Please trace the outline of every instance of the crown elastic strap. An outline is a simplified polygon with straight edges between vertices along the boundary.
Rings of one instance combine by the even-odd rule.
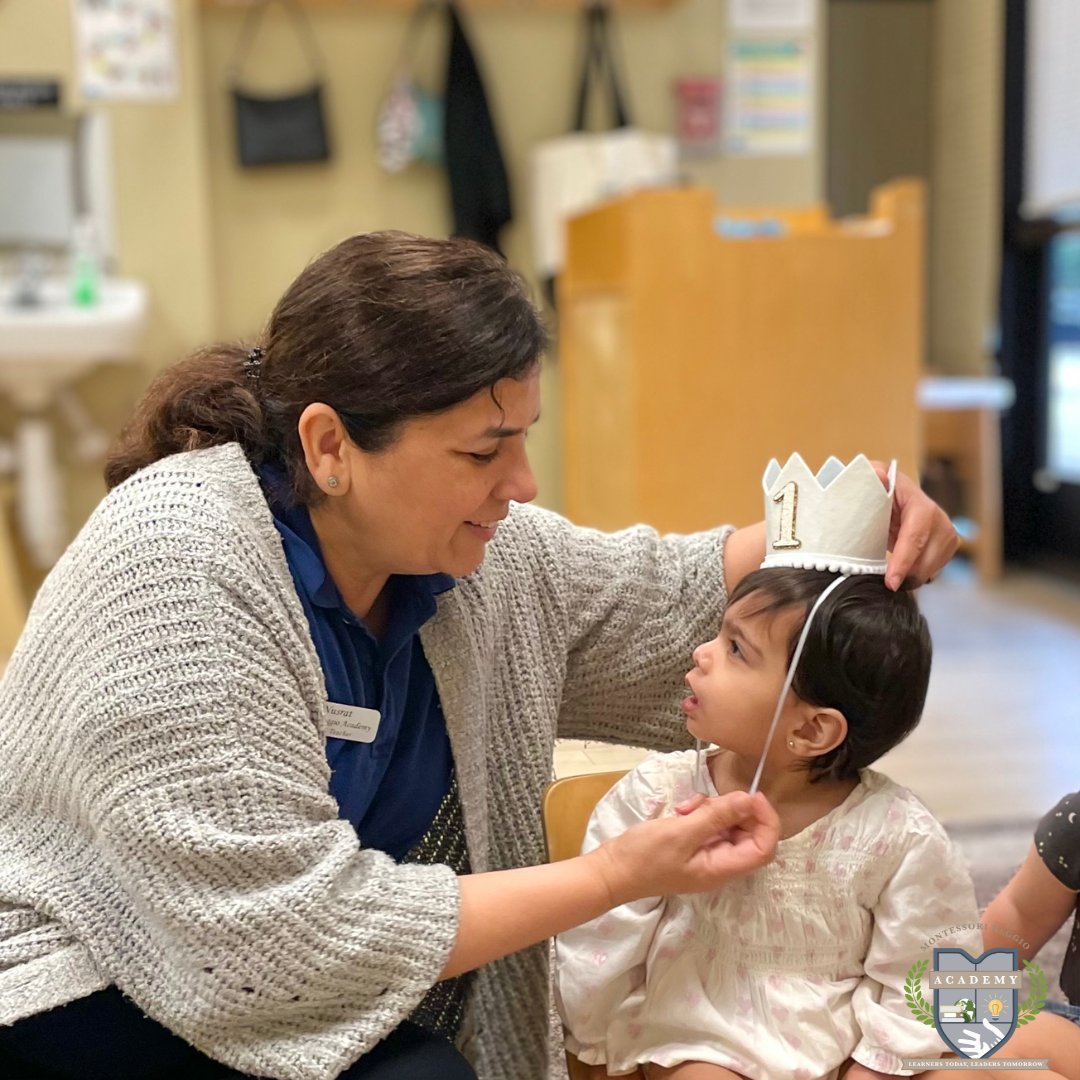
[[[758,789],[768,751],[775,734],[786,698],[789,692],[815,615],[826,599],[843,581],[848,580],[845,574],[829,584],[819,596],[810,610],[805,621],[786,675],[755,775],[748,792],[752,796]]]
[[[808,635],[814,617],[825,600],[849,575],[842,575],[828,585],[819,596],[809,611],[801,632],[787,672],[763,749],[749,792],[752,796],[757,791],[767,755],[776,731],[786,697],[790,690]],[[706,772],[706,767],[702,752],[704,747],[701,738],[696,738],[696,758],[693,787],[694,792],[709,796],[710,792]]]

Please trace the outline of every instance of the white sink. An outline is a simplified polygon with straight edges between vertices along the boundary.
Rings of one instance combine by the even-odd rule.
[[[70,302],[68,281],[54,278],[43,283],[41,304],[30,308],[11,306],[12,283],[0,287],[0,394],[12,400],[18,414],[14,443],[17,481],[16,498],[17,518],[29,553],[38,566],[45,570],[60,556],[68,540],[62,476],[57,466],[54,435],[47,408],[66,393],[67,384],[101,362],[131,360],[138,357],[147,317],[147,293],[141,282],[119,279],[103,279],[99,303],[88,307],[77,307]]]
[[[0,287],[0,386],[20,407],[39,408],[65,384],[100,362],[132,359],[138,354],[147,317],[147,292],[141,281],[107,278],[102,281],[99,304],[79,308],[70,302],[68,281],[55,279],[44,282],[41,305],[28,308],[13,307],[10,302],[12,284]]]

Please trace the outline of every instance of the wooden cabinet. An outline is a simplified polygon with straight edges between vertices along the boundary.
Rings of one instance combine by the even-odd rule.
[[[846,459],[860,452],[882,459],[894,457],[914,476],[919,458],[915,392],[922,365],[924,330],[924,189],[918,181],[898,181],[876,190],[868,217],[835,222],[821,207],[745,213],[717,206],[710,191],[692,188],[646,191],[618,199],[569,223],[566,269],[559,282],[560,348],[564,420],[565,511],[576,522],[611,529],[644,520],[666,531],[689,531],[725,521],[746,524],[762,518],[761,475],[769,459],[798,450],[814,468],[831,453]]]

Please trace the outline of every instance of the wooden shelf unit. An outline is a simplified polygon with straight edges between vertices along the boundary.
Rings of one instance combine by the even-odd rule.
[[[862,451],[872,458],[897,458],[906,472],[917,476],[919,429],[915,389],[922,369],[924,330],[924,188],[912,179],[876,189],[868,218],[834,221],[820,208],[750,212],[744,218],[772,218],[780,234],[733,239],[718,234],[717,220],[740,218],[737,208],[717,207],[711,190],[688,188],[644,191],[619,199],[569,222],[566,268],[559,281],[560,363],[562,376],[565,511],[576,522],[610,530],[643,520],[665,531],[692,531],[726,521],[748,525],[764,516],[760,478],[769,459],[799,451],[815,470],[831,453],[845,460]]]

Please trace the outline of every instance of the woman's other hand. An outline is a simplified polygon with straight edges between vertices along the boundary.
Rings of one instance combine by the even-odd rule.
[[[614,906],[645,896],[678,894],[714,890],[731,878],[757,870],[773,858],[779,837],[779,818],[763,794],[732,793],[684,805],[677,816],[642,822],[592,851],[586,858],[594,859],[604,878]]]
[[[886,585],[895,590],[909,579],[920,585],[934,578],[955,554],[959,544],[957,533],[946,513],[906,474],[897,472],[889,543],[890,554],[885,577]],[[876,460],[872,465],[887,485],[888,466]]]

